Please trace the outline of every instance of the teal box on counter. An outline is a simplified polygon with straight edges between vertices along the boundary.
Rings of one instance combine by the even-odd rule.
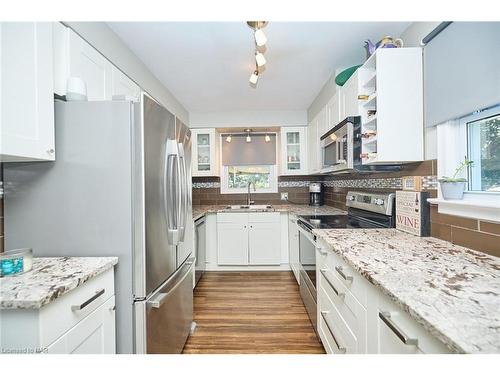
[[[0,277],[11,276],[25,272],[30,271],[32,267],[32,249],[17,249],[9,251],[0,254]]]

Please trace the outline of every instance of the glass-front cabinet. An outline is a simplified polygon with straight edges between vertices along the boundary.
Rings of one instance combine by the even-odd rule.
[[[191,129],[193,142],[192,147],[192,176],[218,176],[217,153],[217,147],[216,130],[213,128],[209,128],[205,129]]]
[[[307,174],[307,162],[306,157],[307,153],[306,148],[307,141],[306,140],[306,127],[281,127],[281,175],[303,175]]]

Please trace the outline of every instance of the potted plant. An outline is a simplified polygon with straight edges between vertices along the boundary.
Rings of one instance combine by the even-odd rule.
[[[468,160],[466,156],[463,160],[456,169],[455,172],[451,178],[444,176],[439,180],[443,199],[447,200],[452,199],[456,199],[458,200],[463,199],[463,195],[464,193],[467,180],[462,177],[456,177],[462,174],[465,169],[473,166],[473,160]]]

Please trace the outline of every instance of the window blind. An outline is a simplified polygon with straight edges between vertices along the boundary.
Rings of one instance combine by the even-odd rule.
[[[251,134],[251,142],[247,143],[246,140],[246,134],[232,134],[232,138],[231,142],[226,142],[225,140],[228,134],[222,134],[222,164],[228,166],[255,165],[276,165],[276,134],[267,134],[271,137],[269,142],[265,142],[265,134]]]
[[[461,117],[477,110],[486,108],[500,103],[500,22],[453,22],[424,47],[424,78],[425,122],[426,126],[434,126],[445,121]]]

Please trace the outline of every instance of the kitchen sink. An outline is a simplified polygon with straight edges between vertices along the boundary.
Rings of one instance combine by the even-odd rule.
[[[229,205],[225,207],[228,210],[271,210],[273,206],[269,205]]]

